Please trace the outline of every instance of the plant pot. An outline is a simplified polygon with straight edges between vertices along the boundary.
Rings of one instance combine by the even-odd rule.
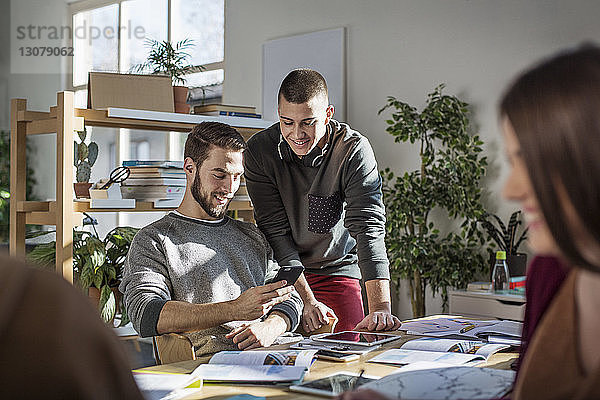
[[[191,107],[189,104],[185,103],[175,103],[174,108],[174,109],[176,113],[180,113],[189,114],[191,109]]]
[[[188,92],[188,88],[183,86],[173,86],[174,103],[175,113],[190,113],[190,106],[187,102]]]
[[[523,253],[517,253],[515,254],[507,255],[506,260],[509,270],[510,277],[522,276],[526,275],[527,259],[527,254]],[[491,279],[491,272],[495,263],[495,253],[493,253],[490,258],[490,281]]]
[[[90,198],[90,194],[89,189],[91,188],[92,184],[93,183],[85,182],[78,182],[73,184],[76,197],[77,198]]]

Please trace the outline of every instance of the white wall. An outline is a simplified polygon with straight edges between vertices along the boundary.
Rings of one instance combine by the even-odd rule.
[[[513,1],[481,0],[306,0],[302,1],[262,0],[226,0],[226,77],[224,91],[224,103],[261,105],[261,46],[266,40],[342,26],[347,27],[347,122],[370,138],[381,169],[387,165],[399,171],[416,169],[417,153],[408,146],[396,144],[385,131],[384,119],[376,114],[390,94],[420,107],[425,103],[425,95],[441,82],[447,83],[447,93],[458,94],[475,108],[474,121],[486,145],[486,150],[491,162],[488,185],[495,193],[500,187],[503,175],[501,147],[495,107],[502,90],[518,70],[558,49],[588,40],[600,41],[600,24],[596,21],[600,11],[600,2],[577,0],[571,1],[555,0]],[[410,303],[403,287],[397,311],[402,319],[410,316]],[[439,312],[439,301],[428,299],[428,313]],[[507,216],[517,205],[501,204],[500,215]],[[493,193],[489,201],[493,210],[500,204]]]

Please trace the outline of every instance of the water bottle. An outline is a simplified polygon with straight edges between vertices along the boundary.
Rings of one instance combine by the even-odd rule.
[[[505,290],[509,290],[510,275],[509,274],[508,266],[506,262],[506,251],[496,251],[496,261],[492,273],[492,290],[495,291]]]

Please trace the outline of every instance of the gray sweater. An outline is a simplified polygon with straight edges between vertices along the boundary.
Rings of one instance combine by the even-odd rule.
[[[159,220],[141,229],[132,242],[124,268],[122,282],[119,288],[124,295],[127,312],[137,332],[143,337],[157,335],[156,328],[161,309],[168,300],[174,300],[200,304],[229,301],[235,299],[247,289],[263,284],[274,276],[279,267],[273,259],[272,251],[265,238],[254,225],[228,218],[218,223],[210,223],[176,214],[170,213]],[[231,339],[226,339],[224,335],[243,322],[238,321],[188,335],[200,355],[235,348]],[[292,322],[292,330],[297,327],[303,304],[295,291],[294,297],[272,308],[284,313]]]
[[[250,138],[244,157],[245,174],[249,194],[252,199],[258,226],[268,239],[279,263],[302,264],[308,271],[319,274],[347,276],[367,280],[389,277],[389,267],[384,240],[385,230],[385,210],[382,200],[381,181],[373,151],[366,137],[345,125],[332,119],[327,127],[329,136],[323,152],[318,147],[301,159],[296,156],[282,138],[279,124],[275,124]]]

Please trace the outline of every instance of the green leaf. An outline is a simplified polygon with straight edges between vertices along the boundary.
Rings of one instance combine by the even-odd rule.
[[[101,317],[103,321],[107,322],[111,321],[115,314],[116,310],[116,300],[114,294],[111,289],[108,285],[104,285],[101,289],[101,293],[100,297],[99,306]]]
[[[121,300],[119,306],[120,306],[121,314],[121,320],[119,326],[120,327],[127,325],[130,321],[126,308],[125,303],[122,299],[124,297],[121,297]]]
[[[93,279],[94,286],[100,290],[103,286],[103,280],[104,282],[102,271],[101,272],[97,266],[96,269],[93,273],[92,279]]]

